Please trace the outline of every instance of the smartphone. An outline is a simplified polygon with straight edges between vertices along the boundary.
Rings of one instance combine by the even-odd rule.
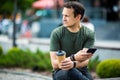
[[[91,54],[96,53],[94,52],[98,49],[94,48],[89,48],[87,51],[87,53],[93,53]]]

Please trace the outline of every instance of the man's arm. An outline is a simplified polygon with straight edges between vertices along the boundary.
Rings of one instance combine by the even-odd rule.
[[[84,67],[88,65],[89,59],[86,60],[82,62],[78,61],[76,61],[76,68],[80,68]]]
[[[64,70],[68,70],[74,67],[79,68],[81,68],[87,66],[90,58],[92,55],[93,54],[88,53],[90,54],[86,53],[87,49],[84,49],[79,51],[75,54],[74,59],[75,57],[75,61],[72,60],[71,57],[67,57],[65,60],[61,61],[61,63],[59,67],[60,68]],[[74,64],[74,62],[75,62],[75,63]]]
[[[53,69],[58,69],[59,68],[58,65],[58,61],[56,57],[56,51],[50,51],[51,64],[52,64]]]
[[[60,66],[59,67],[59,68],[64,70],[68,70],[72,68],[80,68],[84,67],[88,65],[89,59],[86,60],[81,62],[81,61],[71,61],[71,59],[69,57],[67,58],[61,62]],[[75,64],[73,63],[75,62]]]
[[[71,61],[70,57],[68,57],[64,60],[60,62],[62,63],[58,66],[58,61],[56,57],[56,51],[52,51],[50,52],[51,62],[54,69],[58,69],[59,67],[59,69],[68,70],[72,68],[73,68],[74,65],[72,59]],[[83,50],[82,50],[80,51],[77,53],[76,52],[77,56],[74,58],[76,59],[75,64],[76,62],[76,68],[81,68],[87,66],[88,62],[89,62],[89,58],[90,58],[92,54],[85,53],[87,52]]]

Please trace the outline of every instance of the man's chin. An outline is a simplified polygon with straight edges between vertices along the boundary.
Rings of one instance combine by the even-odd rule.
[[[69,25],[63,24],[63,26],[67,27]]]

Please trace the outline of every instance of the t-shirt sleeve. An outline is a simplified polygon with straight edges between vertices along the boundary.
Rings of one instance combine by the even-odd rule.
[[[88,31],[87,32],[87,38],[84,45],[84,48],[90,48],[94,47],[95,37],[95,32],[94,32],[90,30]]]
[[[50,38],[50,51],[56,51],[60,50],[59,39],[58,33],[59,35],[59,33],[56,29],[52,31]]]

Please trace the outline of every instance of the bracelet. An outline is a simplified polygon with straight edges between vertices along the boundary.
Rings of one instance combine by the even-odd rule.
[[[70,56],[71,61],[75,61],[75,59],[74,54]]]
[[[74,60],[73,62],[73,68],[77,67],[76,66],[76,62]]]

